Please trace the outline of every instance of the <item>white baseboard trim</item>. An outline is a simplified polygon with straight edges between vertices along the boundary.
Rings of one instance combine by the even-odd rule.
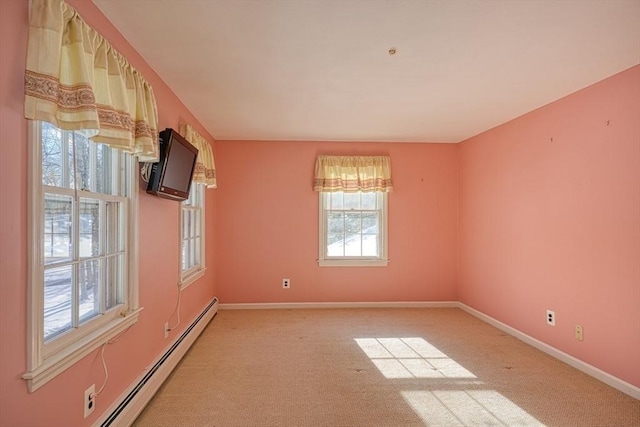
[[[122,426],[130,426],[161,386],[207,325],[217,313],[218,307],[218,299],[214,298],[193,321],[183,334],[176,338],[168,348],[159,356],[143,372],[116,400],[101,416],[93,425],[93,427]]]
[[[455,308],[459,307],[458,302],[454,301],[437,301],[433,302],[421,301],[404,301],[394,302],[313,302],[291,303],[235,303],[219,304],[219,310],[226,310],[263,309],[319,309],[342,308]]]
[[[640,399],[640,388],[639,388],[572,356],[522,332],[487,315],[463,303],[458,303],[458,307],[464,311],[497,328],[547,354],[585,373],[610,386],[636,399]]]

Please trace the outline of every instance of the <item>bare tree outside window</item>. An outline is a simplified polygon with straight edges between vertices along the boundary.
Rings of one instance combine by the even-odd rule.
[[[106,310],[123,302],[126,277],[123,271],[127,264],[122,260],[126,253],[125,238],[127,221],[124,208],[129,190],[120,177],[127,155],[120,151],[94,142],[77,132],[63,131],[47,123],[40,123],[41,177],[44,209],[42,213],[43,250],[45,263],[43,276],[44,298],[44,318],[45,342],[97,316]]]

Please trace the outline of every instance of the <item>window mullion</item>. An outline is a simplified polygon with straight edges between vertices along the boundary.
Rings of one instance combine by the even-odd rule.
[[[79,324],[79,271],[81,264],[79,257],[79,199],[76,193],[72,200],[72,219],[71,223],[72,257],[72,284],[71,307],[71,320],[73,328],[77,328]]]
[[[100,266],[99,271],[101,272],[98,287],[99,285],[99,290],[98,295],[100,295],[99,313],[103,314],[106,310],[107,287],[106,282],[108,274],[107,273],[108,257],[106,251],[107,234],[109,231],[106,222],[106,204],[105,200],[100,200],[99,203],[98,225],[99,229],[99,251],[98,255],[102,258],[99,260]]]
[[[129,212],[131,208],[131,201],[127,199],[124,202],[118,203],[119,227],[116,231],[118,234],[118,247],[117,249],[119,254],[116,261],[121,266],[118,270],[119,276],[117,279],[122,285],[116,290],[118,295],[121,295],[120,299],[128,306],[130,307],[129,293],[126,291],[132,283],[129,273],[129,254],[132,249],[129,245],[129,229],[130,225],[129,220]],[[124,252],[128,255],[123,259],[120,254]]]

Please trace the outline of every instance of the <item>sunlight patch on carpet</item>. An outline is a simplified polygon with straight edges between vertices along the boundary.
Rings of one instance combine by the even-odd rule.
[[[411,337],[409,338],[356,338],[355,341],[372,362],[385,377],[390,379],[395,378],[477,378],[473,374],[421,337]]]
[[[531,427],[544,425],[508,399],[496,391],[492,390],[434,390],[432,391],[405,391],[401,392],[404,399],[421,419],[428,425],[465,426],[516,426]]]

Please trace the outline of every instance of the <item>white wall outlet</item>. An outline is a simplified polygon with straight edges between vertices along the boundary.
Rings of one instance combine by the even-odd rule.
[[[286,278],[283,278],[282,281],[282,288],[285,289],[289,289],[290,287],[290,279]]]
[[[164,337],[165,339],[168,338],[170,329],[169,326],[169,322],[166,322],[164,326]]]
[[[95,388],[95,384],[92,385],[85,391],[83,404],[84,410],[84,418],[86,418],[94,411],[96,402]]]
[[[580,325],[575,325],[575,338],[576,340],[583,341],[583,327]]]
[[[546,310],[546,323],[551,326],[555,326],[555,322],[556,318],[555,317],[555,312],[551,310]]]

